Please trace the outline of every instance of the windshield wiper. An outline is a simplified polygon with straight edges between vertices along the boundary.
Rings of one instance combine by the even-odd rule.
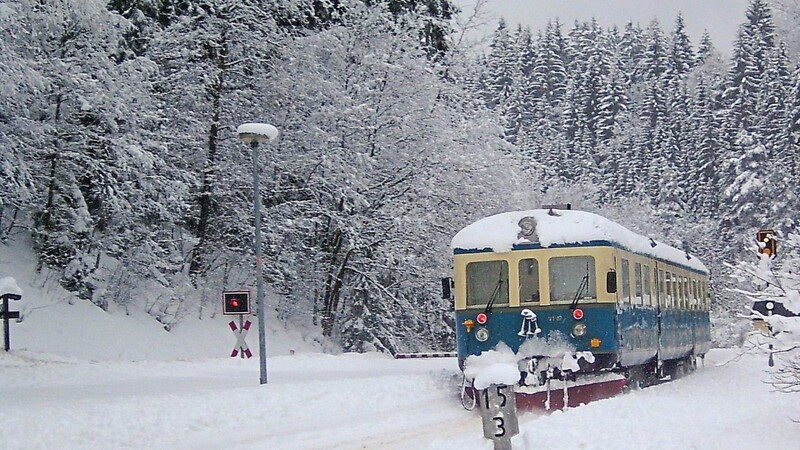
[[[493,293],[485,309],[484,314],[489,315],[492,309],[493,304],[495,300],[499,297],[500,290],[503,284],[502,273],[500,277]]]
[[[589,265],[587,262],[587,270],[586,274],[581,280],[581,282],[577,292],[570,306],[570,309],[576,309],[579,301],[584,291],[588,288],[589,274]]]

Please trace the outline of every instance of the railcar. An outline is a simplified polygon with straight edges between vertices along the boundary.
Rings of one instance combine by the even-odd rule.
[[[548,207],[543,209],[503,213],[479,220],[460,231],[452,240],[454,276],[442,284],[454,289],[455,318],[458,358],[462,371],[470,358],[505,345],[516,355],[520,376],[516,390],[518,406],[554,408],[576,405],[611,395],[627,386],[640,387],[668,377],[675,378],[695,368],[697,357],[703,357],[710,347],[710,298],[708,289],[709,271],[701,261],[687,252],[637,234],[612,221],[592,213],[572,210],[568,207]],[[474,398],[469,379],[465,375],[464,392]]]

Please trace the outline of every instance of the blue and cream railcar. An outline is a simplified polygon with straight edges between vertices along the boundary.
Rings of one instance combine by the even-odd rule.
[[[640,385],[666,375],[676,376],[693,367],[696,356],[703,356],[710,346],[708,271],[699,260],[685,252],[636,234],[617,224],[596,214],[570,210],[543,209],[500,214],[483,219],[463,229],[453,239],[455,300],[458,357],[462,368],[467,357],[494,349],[502,342],[518,355],[522,386],[550,385],[550,379],[574,380],[582,374],[617,373]]]

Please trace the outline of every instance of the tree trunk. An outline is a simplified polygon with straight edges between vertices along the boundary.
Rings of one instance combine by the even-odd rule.
[[[217,147],[221,105],[220,107],[223,85],[221,74],[212,89],[212,120],[208,135],[208,153],[202,172],[202,182],[198,196],[199,214],[196,230],[195,230],[198,241],[191,253],[189,271],[190,278],[195,287],[198,287],[197,278],[203,275],[207,268],[204,262],[206,251],[209,225],[213,207],[212,194],[217,162]]]

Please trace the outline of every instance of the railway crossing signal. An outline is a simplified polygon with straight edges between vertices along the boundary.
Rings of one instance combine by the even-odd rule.
[[[223,293],[223,315],[250,315],[250,291],[227,291]]]
[[[239,326],[233,321],[229,322],[230,327],[237,339],[236,344],[230,356],[235,357],[241,354],[242,358],[248,358],[252,357],[252,353],[245,341],[246,336],[251,324],[250,320],[245,321],[243,317],[250,314],[250,291],[224,291],[222,296],[223,300],[223,315],[235,315],[239,316]]]
[[[757,232],[758,252],[762,254],[766,255],[771,258],[775,257],[777,253],[777,242],[775,238],[776,234],[774,230],[761,230]]]
[[[236,357],[241,351],[241,358],[251,358],[252,354],[245,340],[248,331],[251,325],[251,321],[245,321],[242,325],[240,316],[240,323],[241,329],[238,329],[234,321],[229,322],[229,325],[233,332],[236,336],[237,342],[231,354],[231,357]]]

